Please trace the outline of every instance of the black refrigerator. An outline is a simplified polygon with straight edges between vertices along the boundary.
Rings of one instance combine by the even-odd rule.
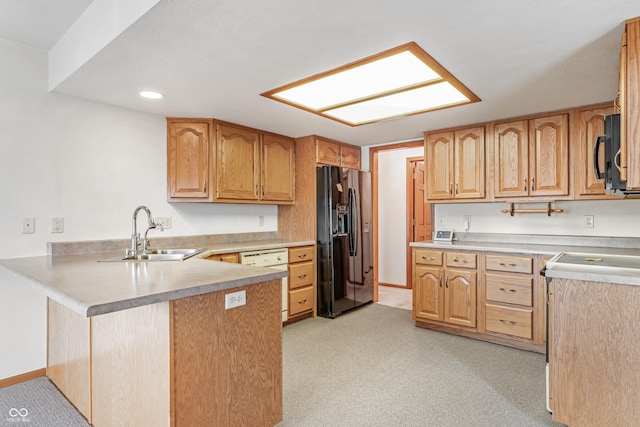
[[[332,166],[317,167],[317,266],[318,314],[325,317],[333,318],[345,312],[373,301],[373,271],[372,198],[371,173],[367,172]]]

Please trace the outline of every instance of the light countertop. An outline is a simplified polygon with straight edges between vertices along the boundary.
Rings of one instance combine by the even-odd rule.
[[[0,273],[10,281],[32,285],[42,290],[47,296],[84,316],[88,317],[159,302],[183,298],[287,277],[286,271],[207,260],[202,257],[218,253],[280,248],[308,245],[316,242],[295,242],[283,240],[265,240],[255,242],[223,243],[216,244],[200,255],[183,261],[125,262],[97,262],[123,253],[121,252],[95,252],[83,254],[29,257],[0,260]]]

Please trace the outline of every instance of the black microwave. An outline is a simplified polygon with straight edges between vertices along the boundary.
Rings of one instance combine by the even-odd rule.
[[[605,193],[611,195],[616,195],[621,197],[636,196],[640,196],[640,191],[627,191],[625,182],[621,180],[620,155],[620,114],[614,114],[605,116],[604,127],[605,135],[597,137],[594,147],[593,160],[596,179],[604,179]],[[604,149],[604,165],[599,165],[600,149]]]

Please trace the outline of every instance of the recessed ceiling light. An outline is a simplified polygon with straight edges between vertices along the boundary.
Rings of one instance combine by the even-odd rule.
[[[415,43],[411,42],[406,44],[343,66],[266,92],[261,95],[349,125],[354,126],[480,101],[481,100]]]
[[[165,96],[163,94],[155,91],[144,90],[139,92],[140,96],[150,99],[161,99]]]

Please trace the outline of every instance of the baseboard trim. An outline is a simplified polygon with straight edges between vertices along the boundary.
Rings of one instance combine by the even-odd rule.
[[[0,388],[2,388],[13,385],[33,379],[41,377],[46,375],[46,368],[39,369],[29,372],[4,379],[0,379]]]
[[[396,288],[409,289],[406,285],[393,284],[389,283],[385,283],[379,282],[378,285],[381,286],[392,287]]]

